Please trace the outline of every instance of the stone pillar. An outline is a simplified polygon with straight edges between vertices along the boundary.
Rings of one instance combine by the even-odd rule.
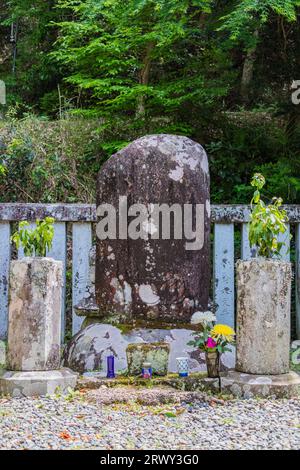
[[[77,374],[66,368],[60,368],[61,358],[60,348],[61,344],[61,313],[62,291],[62,262],[49,258],[37,258],[28,257],[11,262],[8,338],[7,365],[9,369],[0,373],[0,394],[7,394],[14,397],[27,396],[40,396],[48,394],[54,394],[58,388],[63,394],[68,391],[69,387],[74,388],[77,380]]]
[[[62,262],[49,258],[24,258],[11,263],[10,282],[9,320],[8,335],[8,349],[7,360],[9,369],[16,371],[34,371],[59,369],[60,365],[61,326],[62,276]]]
[[[292,275],[290,262],[258,258],[245,261],[238,261],[237,266],[237,357],[236,370],[244,373],[270,375],[284,374],[289,372],[290,324],[291,280]]]

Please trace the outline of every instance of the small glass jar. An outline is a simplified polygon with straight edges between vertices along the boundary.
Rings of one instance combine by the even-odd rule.
[[[152,370],[151,363],[146,362],[142,364],[142,378],[147,379],[151,379],[152,377]]]
[[[177,367],[178,373],[180,377],[187,377],[189,372],[189,358],[185,357],[178,357],[177,359],[176,357]]]

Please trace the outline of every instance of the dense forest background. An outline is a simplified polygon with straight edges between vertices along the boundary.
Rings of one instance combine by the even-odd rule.
[[[267,195],[281,195],[287,203],[300,203],[300,105],[292,104],[292,82],[300,79],[300,0],[45,0],[0,0],[0,79],[5,81],[7,88],[7,105],[0,108],[0,201],[51,202],[94,202],[96,172],[110,155],[138,136],[161,132],[187,135],[205,146],[209,157],[212,182],[212,200],[216,203],[247,203],[251,193],[249,181],[254,171],[261,171],[268,180]]]

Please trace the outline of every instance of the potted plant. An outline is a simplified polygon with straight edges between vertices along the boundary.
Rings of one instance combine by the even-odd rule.
[[[287,225],[288,219],[285,211],[282,207],[282,198],[273,198],[269,204],[265,204],[261,197],[261,190],[265,184],[265,178],[257,172],[250,183],[255,189],[251,204],[251,210],[249,228],[249,239],[251,247],[255,246],[257,254],[255,258],[237,261],[237,360],[236,367],[237,371],[251,374],[274,375],[287,373],[289,369],[290,315],[291,279],[292,275],[290,262],[281,259],[281,255],[285,242],[278,239],[281,234],[288,234]]]
[[[208,377],[212,378],[219,377],[220,373],[220,355],[225,352],[232,350],[227,346],[234,343],[235,332],[230,326],[221,324],[216,324],[216,318],[214,314],[210,312],[201,312],[201,319],[198,314],[198,322],[203,329],[194,333],[196,339],[189,342],[188,345],[198,347],[201,351],[205,353]]]

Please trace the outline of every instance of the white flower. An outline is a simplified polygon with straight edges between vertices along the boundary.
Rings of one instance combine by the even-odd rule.
[[[210,323],[216,321],[216,317],[212,312],[208,311],[203,312],[199,311],[196,311],[192,316],[191,320],[191,324],[201,324],[205,325],[208,323]]]

